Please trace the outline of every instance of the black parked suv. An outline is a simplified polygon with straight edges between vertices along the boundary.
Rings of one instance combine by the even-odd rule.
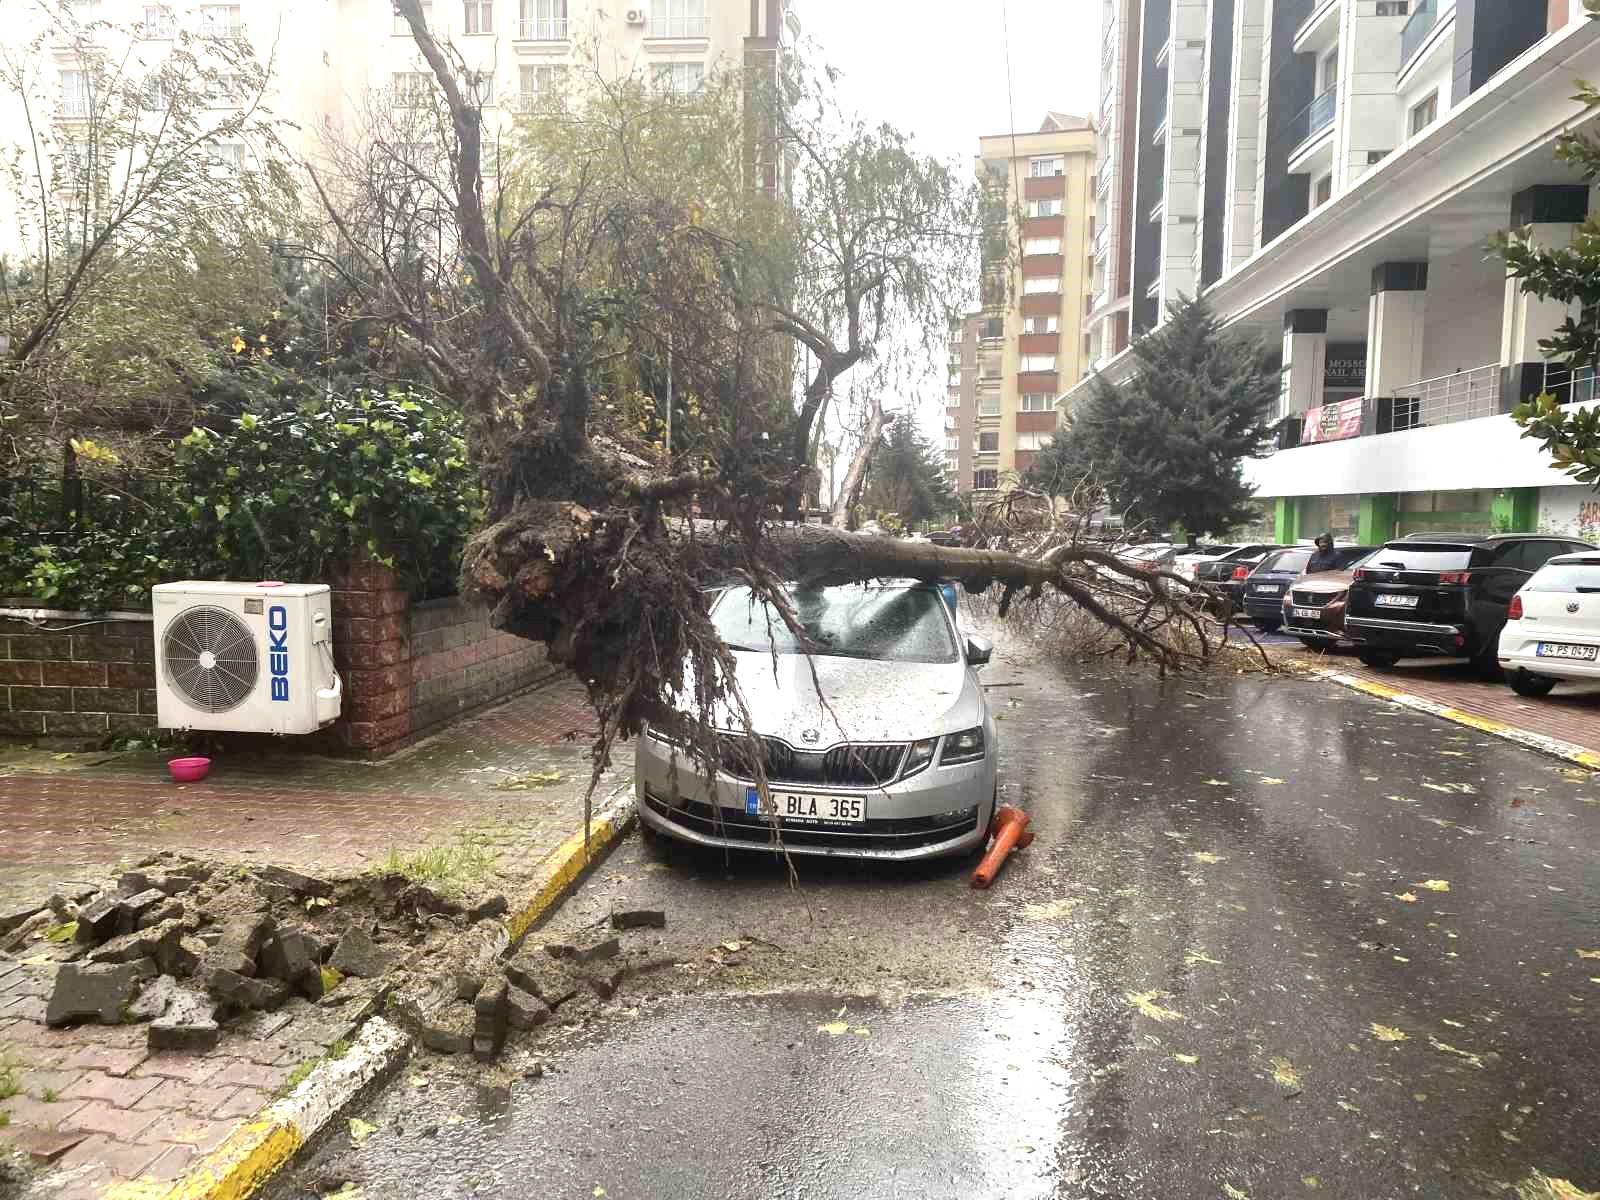
[[[1538,568],[1555,555],[1593,548],[1573,540],[1525,534],[1494,535],[1426,533],[1389,542],[1357,571],[1349,592],[1345,629],[1361,643],[1360,658],[1369,666],[1386,667],[1405,657],[1440,656],[1472,658],[1486,675],[1497,674],[1498,641],[1512,597]]]

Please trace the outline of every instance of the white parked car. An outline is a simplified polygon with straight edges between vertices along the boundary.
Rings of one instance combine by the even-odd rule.
[[[1187,547],[1174,559],[1171,568],[1174,572],[1187,579],[1198,579],[1198,569],[1203,563],[1216,561],[1241,549],[1241,545],[1231,544],[1201,544],[1191,551]]]
[[[1559,680],[1600,680],[1600,552],[1584,552],[1554,556],[1533,574],[1511,601],[1498,646],[1498,661],[1509,684],[1520,696],[1546,696]]]

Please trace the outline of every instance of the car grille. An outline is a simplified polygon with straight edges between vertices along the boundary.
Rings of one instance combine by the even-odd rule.
[[[892,781],[898,774],[907,749],[907,743],[846,743],[821,751],[798,750],[779,738],[759,737],[754,752],[749,738],[739,734],[722,734],[719,739],[721,747],[720,769],[737,778],[752,781],[755,777],[755,755],[759,754],[767,779],[772,782],[820,784],[838,786],[876,786]]]
[[[1327,603],[1330,597],[1328,593],[1296,590],[1291,593],[1292,604],[1304,607],[1312,607],[1321,608]]]
[[[781,829],[783,843],[793,846],[829,846],[864,850],[910,848],[954,840],[977,829],[979,811],[975,807],[940,816],[871,820],[867,826],[827,827],[784,825]],[[648,790],[644,797],[652,809],[673,823],[708,836],[757,844],[771,844],[774,831],[769,821],[726,810],[719,811],[704,803],[684,800],[673,806]]]

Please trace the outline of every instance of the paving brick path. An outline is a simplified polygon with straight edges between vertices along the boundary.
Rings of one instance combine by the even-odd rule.
[[[593,721],[580,686],[566,679],[459,723],[400,755],[372,764],[285,753],[220,759],[204,782],[180,787],[167,780],[163,755],[6,755],[0,759],[0,899],[38,901],[68,881],[107,882],[116,867],[166,849],[232,862],[276,863],[335,877],[381,866],[391,854],[469,840],[493,865],[475,888],[482,893],[505,890],[580,825]],[[324,1007],[296,998],[276,1013],[257,1014],[231,1028],[218,1050],[206,1055],[146,1054],[144,1026],[46,1028],[42,1022],[55,968],[71,950],[38,939],[16,957],[0,956],[0,1085],[9,1077],[20,1090],[0,1103],[7,1120],[0,1137],[30,1152],[48,1170],[48,1187],[37,1194],[59,1200],[106,1195],[120,1180],[159,1181],[176,1177],[264,1106],[297,1068],[352,1032],[363,1013],[360,992],[340,1007]],[[607,794],[628,777],[625,754],[603,786]]]

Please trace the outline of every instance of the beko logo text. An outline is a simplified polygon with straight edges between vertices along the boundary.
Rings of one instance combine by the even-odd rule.
[[[287,612],[284,606],[273,606],[268,610],[270,689],[271,701],[289,701],[289,658],[287,644]]]

